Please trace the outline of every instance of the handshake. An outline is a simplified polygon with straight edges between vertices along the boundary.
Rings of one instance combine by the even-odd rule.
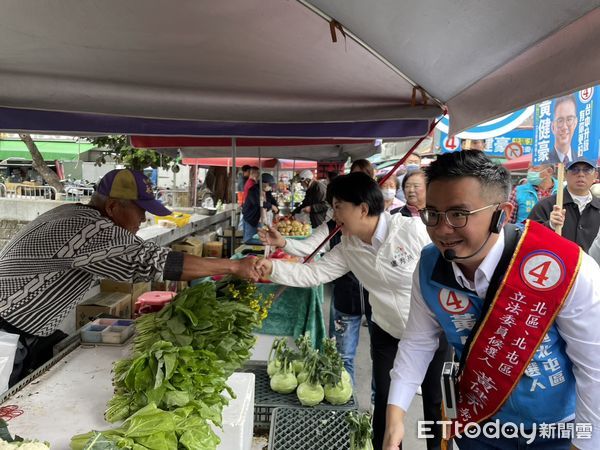
[[[255,282],[262,280],[268,279],[268,278],[272,272],[272,262],[267,259],[254,257],[250,256],[243,259],[231,261],[234,265],[232,272],[233,274],[242,278],[249,279]]]
[[[248,257],[243,259],[235,261],[234,262],[238,266],[234,272],[234,274],[240,277],[250,279],[255,282],[262,280],[268,279],[272,272],[273,265],[271,260],[264,258]],[[265,245],[269,245],[280,248],[284,247],[286,243],[285,239],[277,229],[273,227],[263,227],[258,230],[258,235],[260,239]]]

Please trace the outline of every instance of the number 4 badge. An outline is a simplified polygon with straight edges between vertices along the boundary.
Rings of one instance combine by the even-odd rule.
[[[451,314],[461,314],[468,310],[470,306],[470,300],[467,295],[460,292],[454,291],[444,288],[440,290],[438,297],[440,304],[445,311]]]
[[[565,276],[565,267],[563,262],[556,254],[546,251],[538,251],[529,254],[524,259],[521,265],[520,274],[523,280],[530,288],[540,291],[545,291],[553,289],[563,281]]]

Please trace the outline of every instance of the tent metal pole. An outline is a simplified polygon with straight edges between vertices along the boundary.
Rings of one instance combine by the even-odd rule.
[[[266,218],[266,210],[261,206],[263,206],[262,197],[263,193],[262,172],[262,166],[261,147],[258,147],[259,170],[259,177],[258,181],[259,189],[259,205],[261,213],[260,215],[261,219],[261,221],[265,226],[267,221]]]
[[[232,207],[231,226],[231,234],[230,255],[233,256],[235,250],[237,223],[237,211],[238,207],[237,200],[237,175],[236,170],[237,142],[235,136],[232,139],[232,155],[231,190],[233,209]]]
[[[198,180],[198,164],[194,164],[195,167],[193,181],[193,207],[195,208],[197,205],[197,200]]]
[[[290,211],[293,211],[295,204],[294,200],[295,194],[294,186],[295,184],[293,180],[294,180],[295,176],[295,165],[296,161],[294,158],[293,162],[292,171],[292,176],[290,179],[291,189],[291,194]]]

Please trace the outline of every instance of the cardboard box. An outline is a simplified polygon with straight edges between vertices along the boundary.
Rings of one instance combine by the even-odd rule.
[[[204,246],[204,255],[205,257],[209,257],[222,258],[223,252],[223,243],[218,241],[214,241],[210,242],[207,242]]]
[[[130,319],[132,313],[131,304],[131,294],[115,292],[103,292],[77,305],[76,310],[76,329],[95,319],[100,314],[107,314],[116,317]]]
[[[226,228],[223,228],[223,231],[221,236],[231,238],[232,234],[231,226]],[[235,236],[241,238],[243,237],[243,231],[238,229],[236,229],[236,231]]]
[[[196,238],[187,238],[175,243],[170,246],[175,251],[191,254],[191,255],[202,256],[203,250],[203,242]]]
[[[135,303],[140,295],[151,290],[152,282],[139,282],[135,283],[114,281],[112,280],[105,279],[100,281],[100,288],[102,292],[117,292],[131,294],[131,311],[134,311]]]

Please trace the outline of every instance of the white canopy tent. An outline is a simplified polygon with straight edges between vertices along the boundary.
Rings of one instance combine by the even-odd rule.
[[[600,82],[600,0],[450,0],[442,2],[431,0],[230,0],[219,2],[207,0],[183,0],[176,3],[153,0],[57,0],[49,3],[32,0],[4,0],[0,22],[0,107],[5,107],[4,118],[0,113],[0,129],[87,131],[83,128],[38,117],[7,122],[12,108],[155,119],[288,123],[435,118],[447,105],[452,117],[451,134],[535,102]],[[106,132],[128,132],[127,126],[114,126]]]

